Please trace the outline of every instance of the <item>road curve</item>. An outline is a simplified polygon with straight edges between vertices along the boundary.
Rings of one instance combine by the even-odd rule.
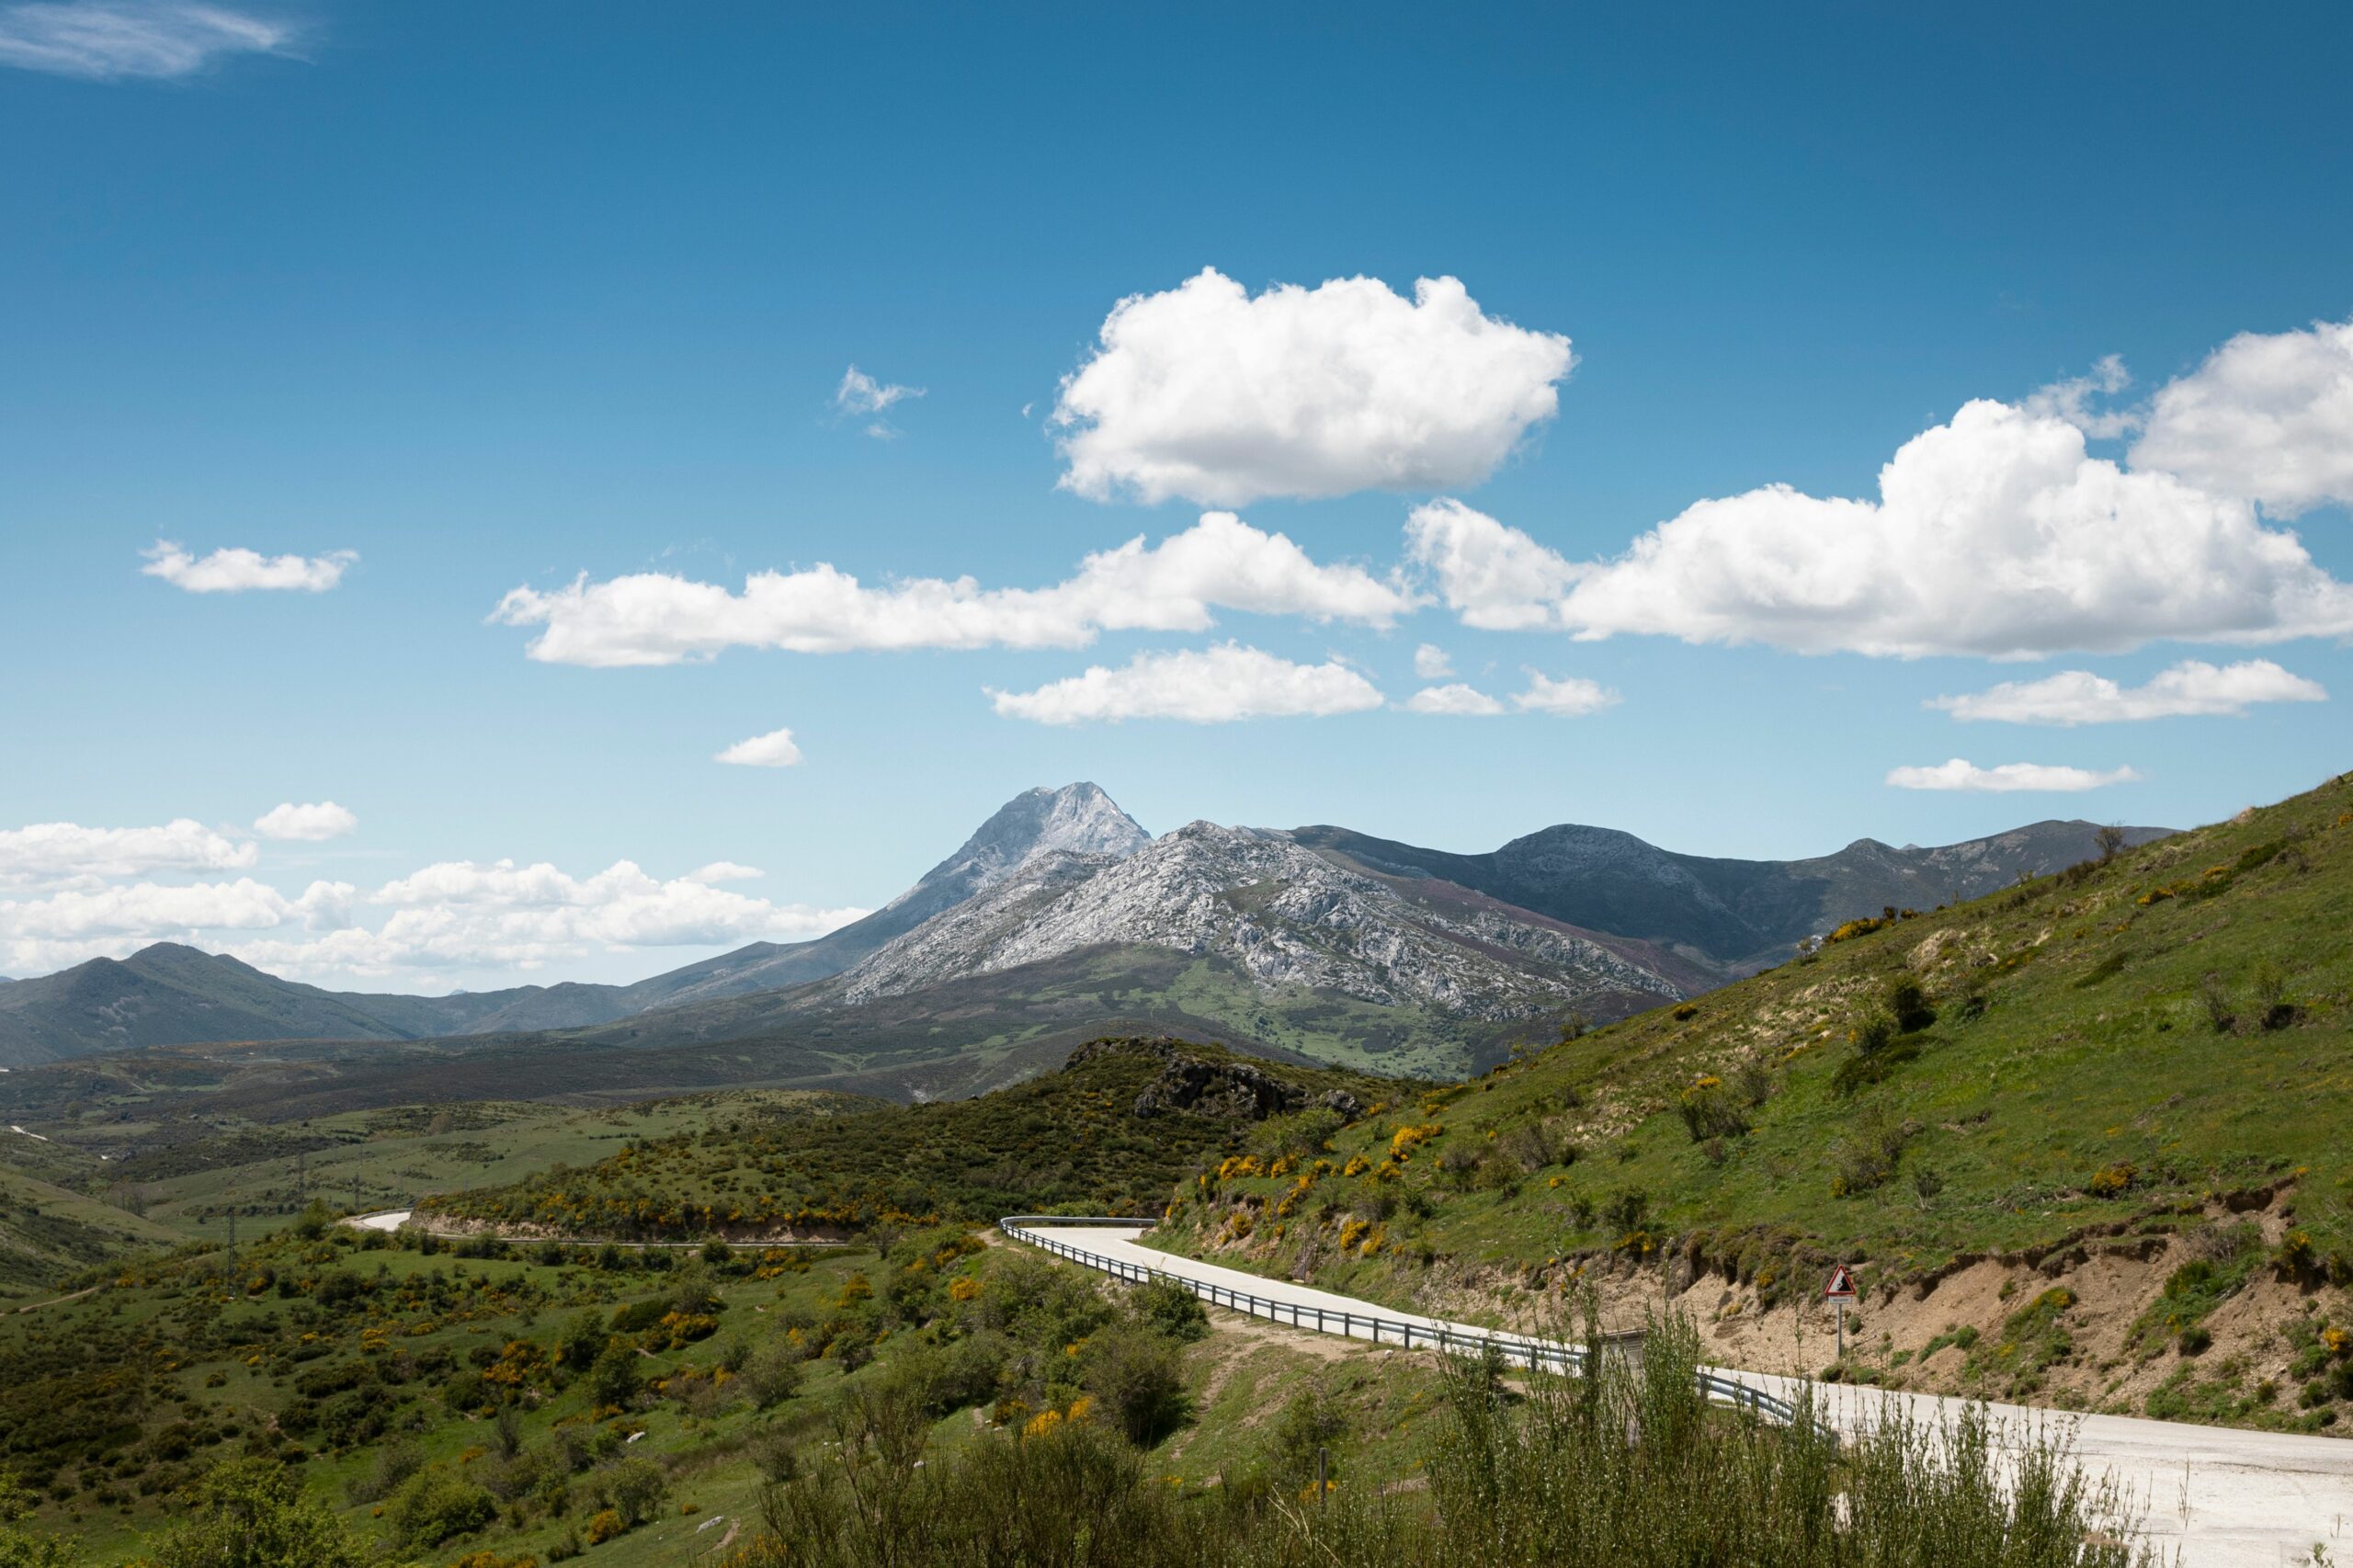
[[[2100,1415],[2085,1415],[1995,1403],[1986,1408],[2013,1437],[2046,1430],[2068,1435],[2087,1472],[2107,1472],[2128,1496],[2133,1521],[2150,1542],[2188,1568],[2275,1568],[2309,1561],[2316,1544],[2333,1559],[2353,1556],[2353,1443],[2331,1437],[2267,1433]],[[1354,1338],[1369,1338],[1361,1322],[1368,1314],[1424,1329],[1525,1342],[1523,1336],[1413,1314],[1364,1301],[1162,1252],[1140,1244],[1148,1224],[1051,1226],[1051,1239],[1112,1261],[1326,1314],[1327,1332],[1341,1333],[1337,1313],[1358,1319]],[[1842,1428],[1900,1414],[1931,1424],[1952,1417],[1963,1401],[1851,1385],[1813,1385],[1817,1408]],[[1806,1387],[1800,1380],[1717,1368],[1722,1376],[1780,1399],[1792,1400]],[[1008,1234],[1032,1241],[1029,1228],[1009,1224]]]

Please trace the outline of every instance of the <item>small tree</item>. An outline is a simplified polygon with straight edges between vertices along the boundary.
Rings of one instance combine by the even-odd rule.
[[[1132,1444],[1147,1448],[1185,1421],[1189,1410],[1181,1361],[1174,1344],[1162,1335],[1137,1327],[1116,1325],[1098,1333],[1086,1346],[1083,1382]]]
[[[598,1406],[626,1407],[637,1397],[642,1382],[635,1349],[616,1342],[601,1353],[590,1370],[591,1403]]]
[[[0,1568],[73,1568],[81,1559],[76,1542],[65,1538],[36,1536],[21,1526],[32,1514],[32,1501],[9,1471],[0,1470]]]
[[[2101,825],[2096,832],[2095,840],[2100,860],[2104,863],[2111,861],[2128,846],[2128,837],[2121,826],[2115,824]]]
[[[661,1466],[647,1459],[632,1457],[615,1466],[604,1485],[613,1506],[629,1525],[634,1526],[651,1517],[667,1494],[670,1481]]]
[[[270,1460],[251,1458],[225,1463],[207,1475],[195,1489],[192,1512],[166,1532],[149,1559],[152,1568],[362,1568],[373,1556],[322,1503],[304,1495],[296,1474]]]

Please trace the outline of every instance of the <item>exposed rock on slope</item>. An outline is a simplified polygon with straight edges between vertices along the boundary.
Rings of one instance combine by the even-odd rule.
[[[1599,995],[1637,993],[1663,1001],[1683,994],[1674,980],[1554,921],[1479,901],[1431,898],[1314,852],[1286,834],[1194,823],[1119,859],[1076,855],[1040,857],[995,887],[892,943],[841,977],[840,999],[852,1004],[1028,964],[1097,946],[1141,945],[1228,960],[1261,988],[1332,992],[1383,1005],[1422,1005],[1476,1018],[1506,1018],[1565,1008]]]

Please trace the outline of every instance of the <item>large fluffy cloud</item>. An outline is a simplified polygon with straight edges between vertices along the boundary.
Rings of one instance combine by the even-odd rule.
[[[256,864],[257,846],[183,817],[160,825],[122,828],[96,828],[61,821],[0,831],[0,888],[75,879],[133,876],[163,871],[201,872],[247,869]]]
[[[0,64],[88,79],[168,78],[189,75],[226,54],[279,52],[291,39],[284,25],[214,6],[164,0],[68,0],[64,3],[22,4],[0,11]]]
[[[2310,330],[2270,335],[2241,334],[2216,349],[2195,371],[2159,389],[2131,456],[2136,468],[2165,470],[2208,492],[2253,498],[2279,515],[2291,516],[2325,502],[2353,503],[2353,322],[2315,324]]]
[[[254,831],[266,839],[319,842],[347,835],[358,830],[357,814],[331,801],[313,803],[282,802],[255,821]]]
[[[1573,564],[1519,532],[1461,506],[1422,508],[1408,526],[1415,558],[1435,571],[1443,598],[1470,624],[1502,628],[1552,626],[1588,639],[1625,632],[1666,634],[1695,642],[1758,642],[1801,652],[2033,657],[2069,650],[2121,651],[2158,638],[2260,642],[2353,632],[2353,591],[2317,566],[2292,534],[2262,527],[2248,501],[2206,493],[2168,473],[2131,471],[2087,454],[2083,431],[2057,415],[1981,400],[1904,445],[1881,472],[1878,500],[1813,497],[1781,484],[1697,504],[1635,540],[1628,553],[1609,562]]]
[[[347,570],[358,558],[354,551],[335,551],[314,558],[290,554],[268,557],[244,548],[222,548],[199,559],[175,541],[160,541],[144,551],[149,562],[140,570],[194,594],[265,590],[324,592],[336,586]]]
[[[1098,350],[1063,382],[1051,422],[1062,430],[1063,486],[1097,500],[1125,494],[1150,504],[1175,496],[1230,507],[1267,496],[1328,497],[1371,488],[1426,490],[1475,485],[1501,464],[1529,428],[1556,414],[1558,383],[1574,362],[1566,336],[1526,330],[1485,314],[1456,278],[1418,279],[1411,301],[1368,277],[1271,288],[1255,297],[1237,282],[1208,268],[1173,290],[1120,301],[1102,325]]]
[[[2068,766],[2016,763],[1983,767],[1959,757],[1938,766],[1893,767],[1886,776],[1885,783],[1906,790],[1984,792],[2079,792],[2138,779],[2138,776],[2129,766],[2103,773]]]
[[[1209,513],[1191,528],[1148,548],[1142,537],[1086,558],[1073,578],[1040,589],[983,589],[972,579],[917,578],[871,587],[830,565],[752,574],[741,593],[665,574],[642,574],[544,592],[519,586],[503,598],[493,618],[508,625],[544,627],[529,645],[529,657],[549,662],[604,666],[665,665],[710,657],[730,645],[810,653],[936,648],[1080,646],[1105,630],[1201,631],[1218,608],[1386,627],[1414,607],[1413,596],[1355,565],[1319,565],[1286,536],[1259,530],[1229,513]]]
[[[1332,715],[1380,707],[1383,697],[1362,675],[1336,661],[1318,665],[1302,665],[1251,648],[1230,643],[1203,650],[1140,653],[1122,667],[1090,666],[1084,673],[1025,693],[993,690],[988,693],[998,714],[1059,726],[1151,717],[1214,723],[1259,717]]]
[[[1927,706],[1949,712],[1958,720],[2063,725],[2140,721],[2179,716],[2242,715],[2253,703],[2325,701],[2327,692],[2316,682],[2296,676],[2268,659],[2238,662],[2223,666],[2194,660],[2178,663],[2133,689],[2086,671],[2064,671],[2037,681],[2002,683],[1982,693],[1933,699]]]

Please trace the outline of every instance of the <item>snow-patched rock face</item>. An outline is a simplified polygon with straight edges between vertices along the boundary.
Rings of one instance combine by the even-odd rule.
[[[1100,944],[1142,944],[1229,960],[1264,989],[1326,989],[1383,1005],[1426,1005],[1477,1017],[1509,1017],[1562,1006],[1606,991],[1678,994],[1671,983],[1606,949],[1538,920],[1521,920],[1468,901],[1444,902],[1410,896],[1387,882],[1341,867],[1284,834],[1196,822],[1126,854],[1052,853],[1033,856],[986,890],[895,940],[845,974],[845,1000],[858,1002],[1046,960]]]

